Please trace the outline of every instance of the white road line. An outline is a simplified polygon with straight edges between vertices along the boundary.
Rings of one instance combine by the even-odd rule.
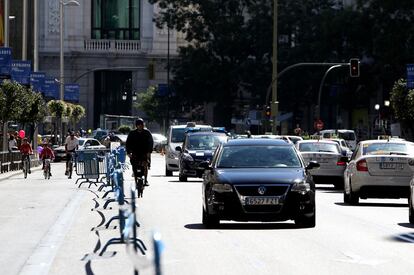
[[[72,223],[76,212],[79,207],[82,200],[86,193],[78,190],[63,210],[55,223],[41,240],[32,254],[28,259],[22,268],[19,274],[26,275],[43,275],[48,274],[51,265]]]

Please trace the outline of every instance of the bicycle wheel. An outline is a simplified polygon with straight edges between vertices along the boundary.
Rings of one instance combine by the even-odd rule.
[[[27,178],[27,174],[28,172],[27,168],[28,166],[26,158],[23,162],[23,166],[24,178]]]

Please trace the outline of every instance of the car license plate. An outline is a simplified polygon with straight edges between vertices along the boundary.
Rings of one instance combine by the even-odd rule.
[[[245,200],[245,205],[276,205],[280,204],[280,200],[279,197],[246,197]]]
[[[380,169],[403,169],[403,164],[401,163],[393,163],[385,162],[381,162],[380,165]]]

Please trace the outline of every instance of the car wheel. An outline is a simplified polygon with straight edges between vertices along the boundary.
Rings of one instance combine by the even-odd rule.
[[[344,188],[344,203],[346,203],[352,205],[358,205],[359,201],[359,193],[357,192],[353,192],[352,189],[351,181],[349,178],[349,187],[350,191],[348,195],[346,192],[345,187]]]
[[[302,214],[298,216],[295,220],[295,224],[300,227],[305,228],[312,228],[316,226],[316,214],[315,212],[310,216],[309,216]]]
[[[179,181],[184,182],[188,181],[187,180],[187,176],[181,175],[179,175]]]
[[[220,220],[217,215],[212,215],[208,214],[208,213],[203,206],[202,215],[202,221],[203,225],[207,228],[214,228],[219,226],[220,222]]]
[[[409,203],[409,222],[412,224],[414,224],[414,210],[412,204],[412,197],[410,194]]]
[[[340,190],[344,189],[344,184],[343,179],[339,179],[335,182],[334,183],[334,188],[338,190]]]
[[[165,170],[165,175],[168,176],[173,176],[173,171],[169,170],[168,169],[166,165]]]

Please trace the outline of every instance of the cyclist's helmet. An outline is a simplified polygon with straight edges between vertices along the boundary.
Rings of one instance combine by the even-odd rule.
[[[142,118],[138,118],[135,122],[136,126],[140,125],[144,125],[144,120]]]

